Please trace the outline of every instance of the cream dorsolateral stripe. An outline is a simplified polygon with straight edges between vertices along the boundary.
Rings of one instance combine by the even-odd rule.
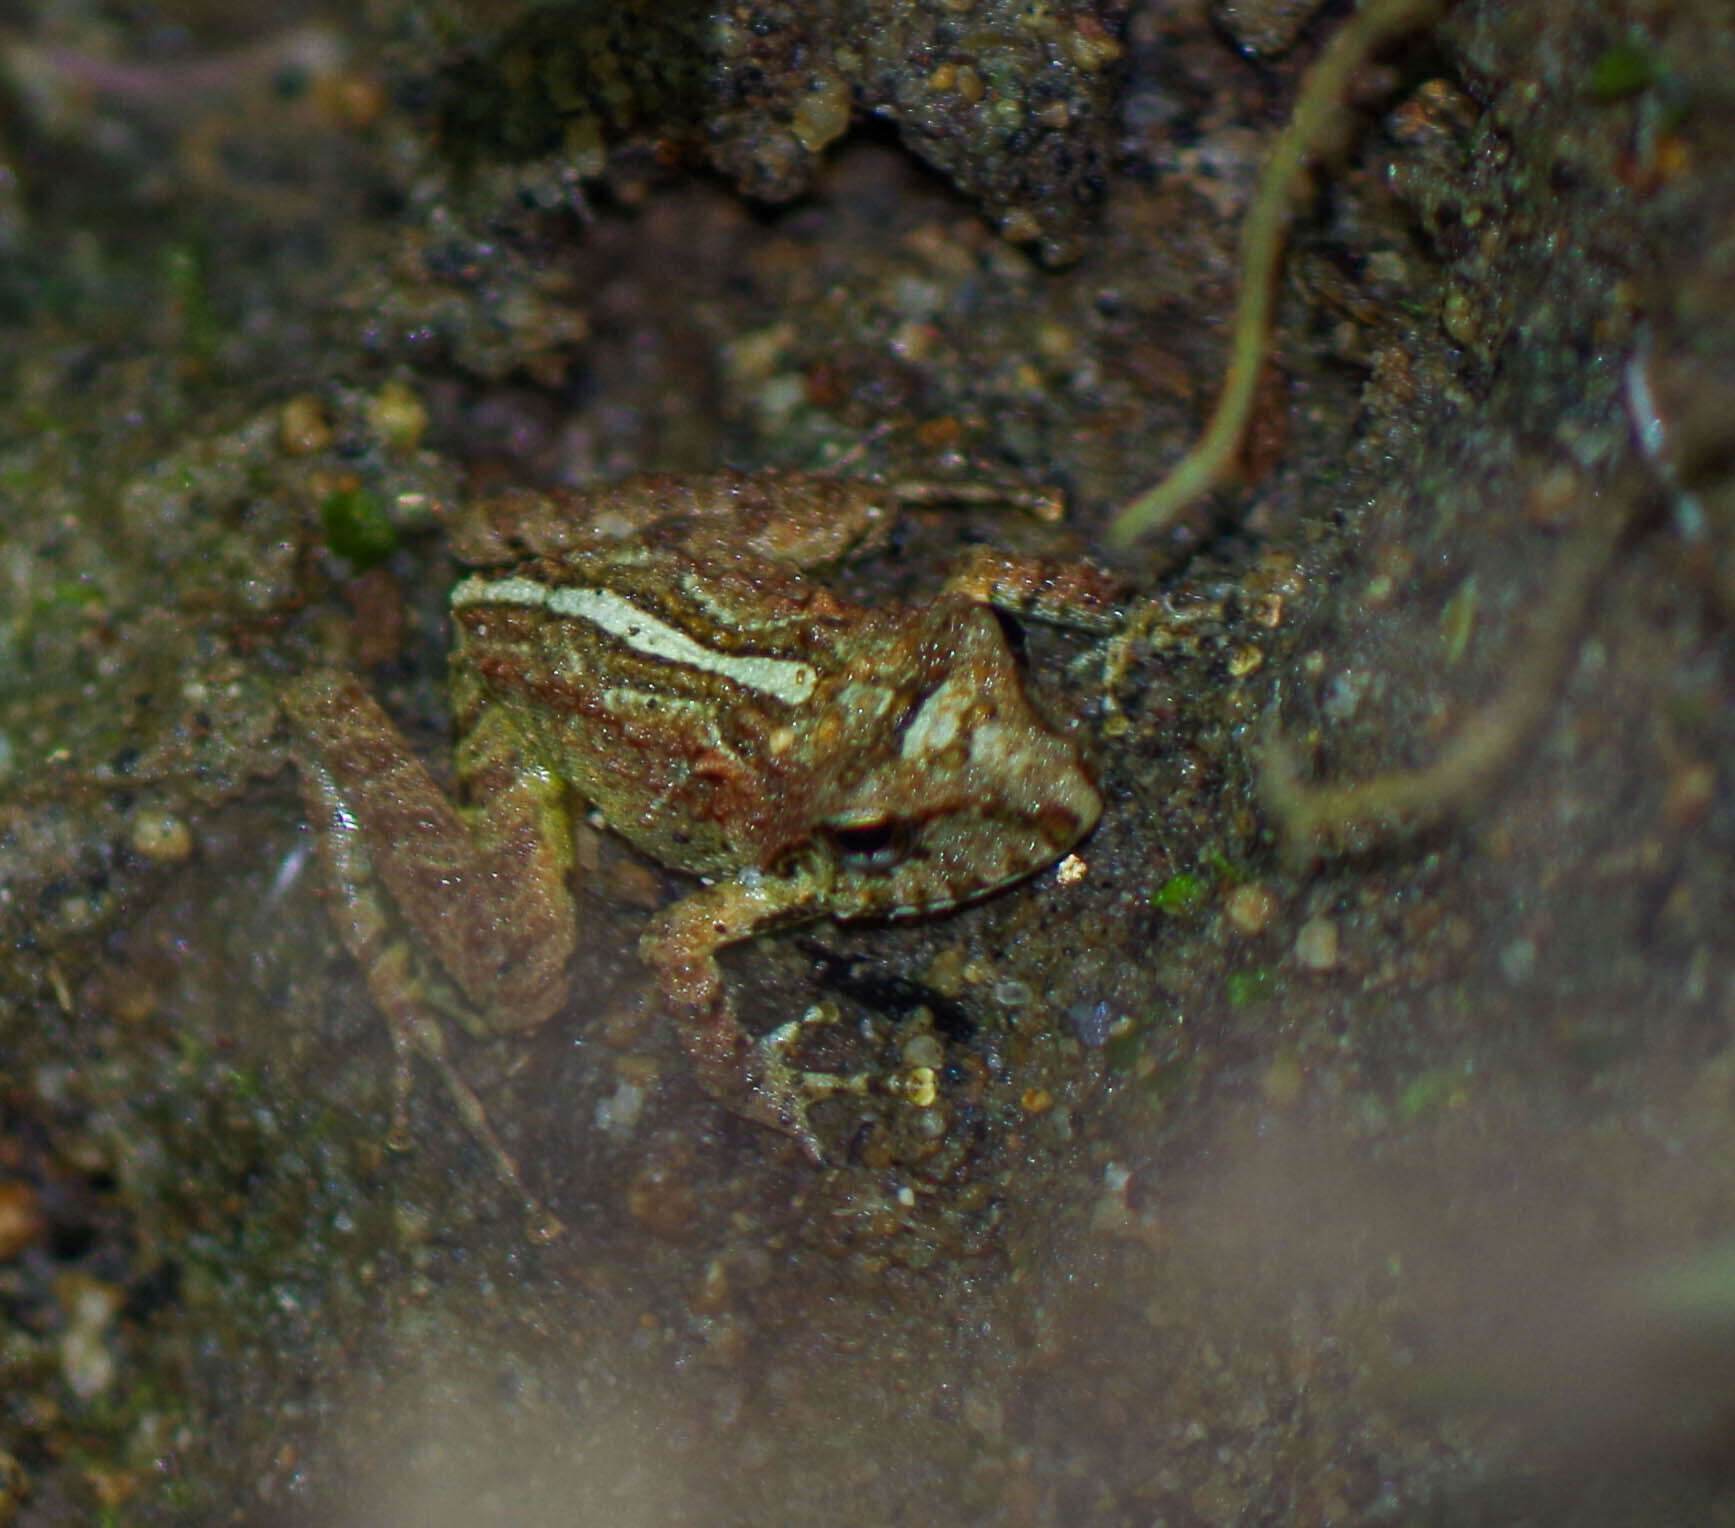
[[[802,705],[812,697],[817,684],[817,670],[800,661],[717,652],[609,590],[579,586],[547,586],[529,578],[511,577],[496,579],[468,578],[455,587],[450,601],[454,609],[480,605],[512,605],[545,609],[552,615],[586,620],[605,634],[649,658],[714,674],[792,706]]]

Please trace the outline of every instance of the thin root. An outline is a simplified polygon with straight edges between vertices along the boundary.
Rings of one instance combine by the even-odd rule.
[[[1340,118],[1340,103],[1352,75],[1385,44],[1433,21],[1451,0],[1372,0],[1343,26],[1307,73],[1288,124],[1269,157],[1243,228],[1240,293],[1232,330],[1231,357],[1220,396],[1203,436],[1163,479],[1123,508],[1109,527],[1110,540],[1123,546],[1170,523],[1192,500],[1222,479],[1236,456],[1252,412],[1261,368],[1268,346],[1275,277],[1302,175],[1308,163],[1332,144]]]
[[[1272,726],[1257,759],[1260,794],[1277,822],[1287,855],[1301,863],[1328,852],[1342,852],[1397,835],[1422,832],[1481,801],[1548,716],[1573,656],[1589,603],[1636,506],[1645,500],[1642,484],[1627,473],[1599,494],[1559,555],[1551,576],[1549,594],[1532,622],[1525,647],[1503,691],[1462,725],[1435,762],[1421,769],[1385,773],[1363,781],[1320,785],[1304,783],[1296,750]]]

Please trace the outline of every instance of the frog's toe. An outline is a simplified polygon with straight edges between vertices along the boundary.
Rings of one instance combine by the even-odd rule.
[[[815,1166],[827,1166],[826,1152],[808,1117],[808,1109],[812,1100],[795,1087],[761,1076],[750,1082],[746,1098],[739,1112],[743,1117],[795,1139]]]
[[[839,1095],[863,1096],[868,1090],[872,1074],[841,1074],[801,1070],[791,1065],[790,1054],[809,1025],[807,1020],[794,1020],[767,1033],[754,1043],[748,1068],[747,1096],[741,1111],[744,1116],[797,1140],[814,1165],[826,1165],[826,1152],[810,1121],[809,1108],[816,1102]]]

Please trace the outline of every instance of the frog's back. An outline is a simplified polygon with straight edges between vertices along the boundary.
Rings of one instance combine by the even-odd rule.
[[[802,736],[840,659],[826,633],[851,613],[818,586],[776,563],[737,558],[721,567],[633,541],[611,551],[539,559],[499,573],[473,575],[454,588],[454,697],[462,730],[482,707],[504,708],[538,761],[601,811],[613,829],[664,864],[696,874],[723,875],[750,866],[765,868],[789,846],[788,820],[804,808]]]

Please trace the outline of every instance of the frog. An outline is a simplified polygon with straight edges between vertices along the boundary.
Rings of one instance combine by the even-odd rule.
[[[532,1203],[518,1166],[452,1061],[444,1028],[416,970],[430,955],[474,1029],[490,1036],[536,1029],[564,1007],[580,937],[573,825],[586,813],[654,861],[699,883],[649,919],[637,948],[702,1087],[739,1116],[792,1137],[815,1164],[828,1158],[808,1111],[819,1099],[866,1088],[865,1077],[803,1071],[793,1062],[804,1020],[750,1036],[727,989],[717,957],[727,947],[803,921],[923,918],[972,902],[1056,864],[1096,827],[1103,800],[1083,749],[1035,708],[995,607],[1100,632],[1121,621],[1116,580],[1094,565],[974,549],[927,602],[868,605],[843,600],[817,574],[882,547],[909,501],[935,497],[920,487],[822,473],[724,472],[696,476],[644,475],[588,490],[507,488],[480,497],[454,529],[453,550],[464,571],[450,593],[455,796],[447,795],[361,680],[345,670],[317,668],[290,684],[285,700],[295,759],[339,933],[391,1030],[398,1062],[393,1140],[405,1138],[412,1057],[430,1061],[503,1178]]]

